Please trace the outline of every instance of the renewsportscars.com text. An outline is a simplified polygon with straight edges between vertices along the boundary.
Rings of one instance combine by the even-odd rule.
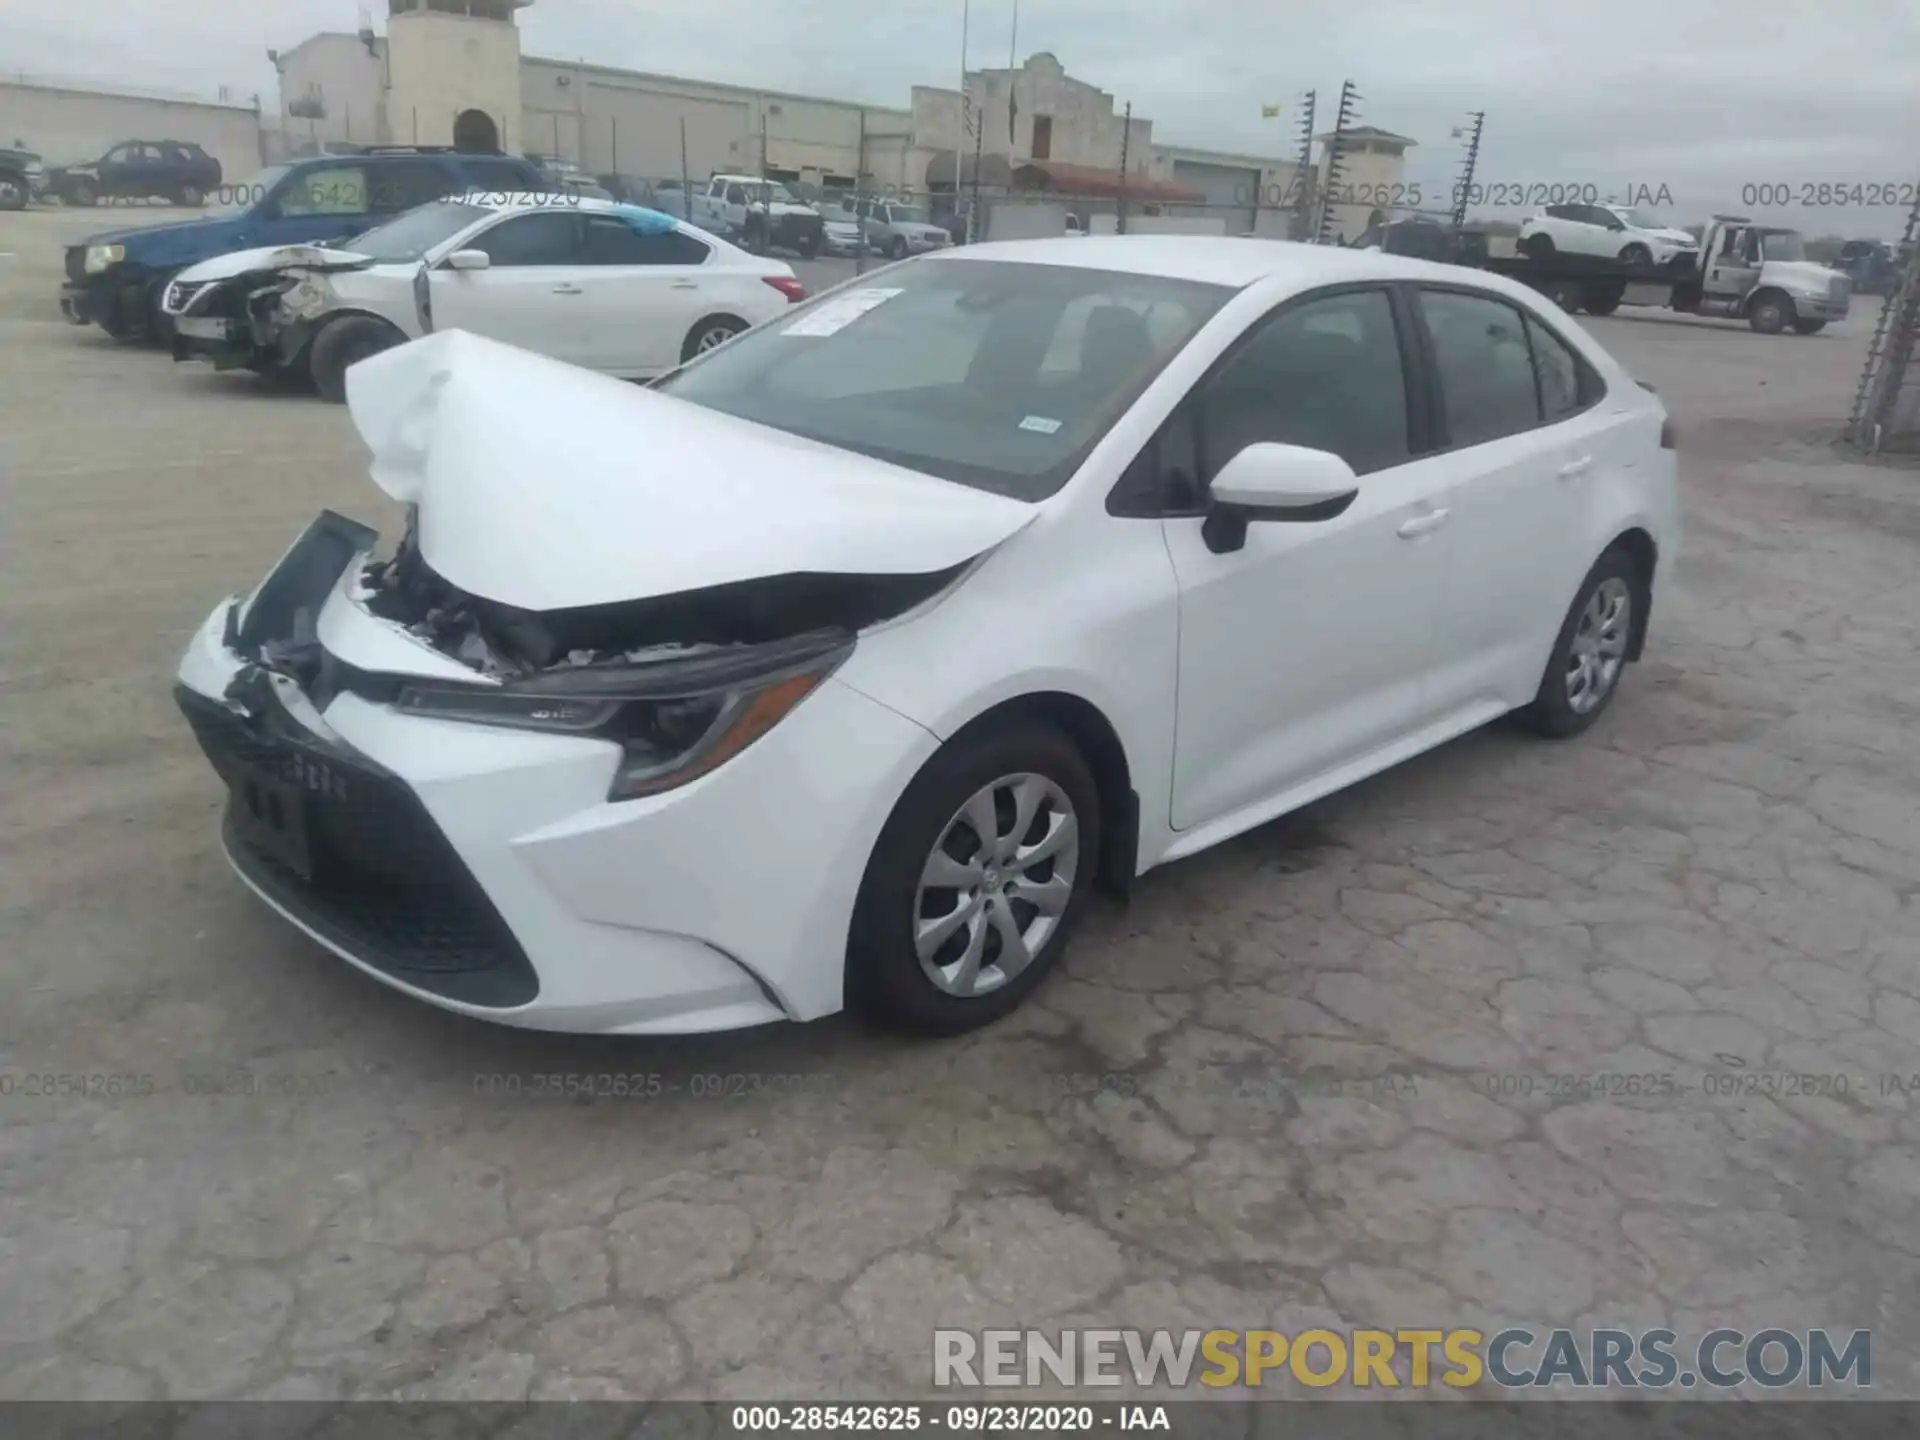
[[[1669,1329],[1501,1329],[1311,1330],[1290,1334],[1269,1330],[1060,1330],[935,1330],[933,1380],[939,1388],[1010,1388],[1028,1386],[1254,1387],[1295,1383],[1316,1389],[1345,1383],[1357,1388],[1473,1387],[1488,1382],[1500,1388],[1723,1389],[1747,1386],[1869,1389],[1872,1382],[1870,1331],[1715,1328],[1687,1341]]]

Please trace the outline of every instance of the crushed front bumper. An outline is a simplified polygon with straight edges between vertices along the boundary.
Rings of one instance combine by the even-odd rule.
[[[869,854],[894,800],[936,746],[930,733],[832,678],[729,763],[673,791],[609,804],[618,748],[604,740],[509,730],[409,715],[374,694],[413,675],[474,681],[474,672],[364,608],[353,594],[372,533],[337,516],[322,515],[249,599],[222,602],[194,636],[179,666],[177,700],[229,792],[222,842],[239,877],[295,926],[366,973],[421,1000],[477,1017],[540,1029],[610,1033],[701,1032],[824,1015],[842,1006],[848,923]],[[320,650],[319,679],[302,684],[261,662],[260,644],[307,632]]]

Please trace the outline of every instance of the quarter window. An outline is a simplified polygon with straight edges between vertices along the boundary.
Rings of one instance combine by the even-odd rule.
[[[1570,347],[1534,318],[1527,317],[1526,326],[1538,375],[1541,406],[1544,420],[1551,423],[1578,412],[1588,403],[1592,388],[1585,380],[1584,367]]]
[[[1480,444],[1536,427],[1541,422],[1541,406],[1523,318],[1518,308],[1491,297],[1439,291],[1421,291],[1420,304],[1431,340],[1449,439],[1454,447]]]
[[[1384,290],[1346,292],[1293,306],[1263,325],[1199,394],[1200,458],[1207,484],[1240,449],[1257,442],[1280,442],[1337,453],[1360,475],[1411,459],[1405,380],[1392,306]]]

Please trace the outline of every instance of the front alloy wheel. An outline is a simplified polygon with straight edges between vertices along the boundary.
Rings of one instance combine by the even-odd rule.
[[[978,997],[1004,986],[1028,968],[1055,931],[1072,895],[1081,857],[1080,833],[1072,802],[1058,785],[1037,773],[1002,776],[977,790],[951,817],[923,866],[915,906],[915,949],[925,976],[939,991],[962,998]]]
[[[873,846],[850,926],[846,996],[849,1005],[894,1028],[932,1035],[955,1035],[989,1023],[1017,1008],[1057,961],[1093,884],[1101,832],[1099,789],[1074,741],[1043,720],[982,721],[948,742],[907,786]]]

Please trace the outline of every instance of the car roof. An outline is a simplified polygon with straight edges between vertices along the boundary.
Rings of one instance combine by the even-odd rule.
[[[445,197],[449,203],[459,203],[470,207],[500,211],[524,209],[561,209],[595,213],[635,211],[670,219],[674,217],[625,202],[580,194],[574,189],[554,189],[505,192],[497,191],[479,191]]]
[[[936,253],[926,258],[942,264],[992,260],[1114,271],[1242,288],[1268,280],[1287,282],[1300,288],[1352,281],[1424,280],[1481,285],[1505,293],[1520,288],[1489,272],[1367,250],[1255,238],[1167,235],[1107,236],[1093,235],[977,244]]]

